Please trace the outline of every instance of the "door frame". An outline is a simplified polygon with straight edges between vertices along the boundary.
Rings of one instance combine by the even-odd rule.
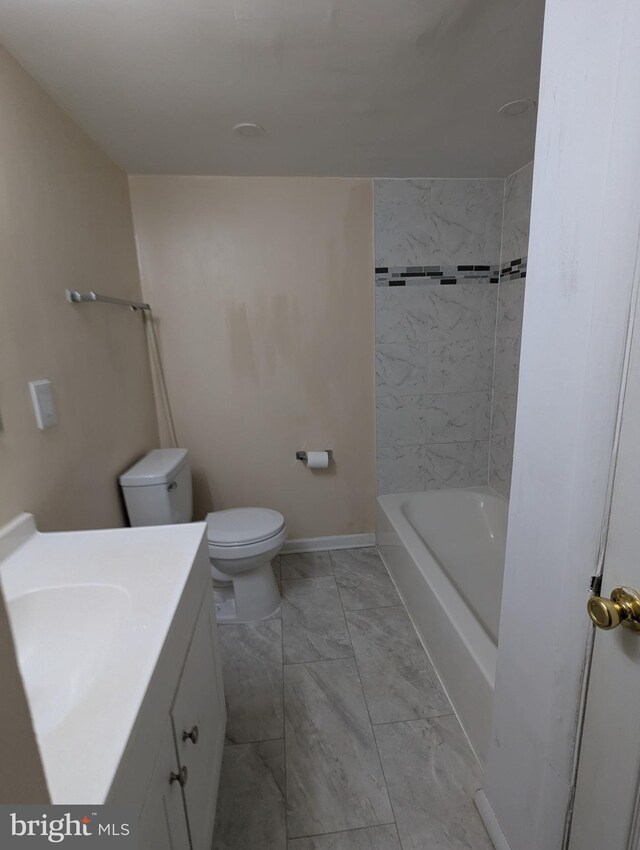
[[[579,735],[588,678],[592,628],[585,610],[590,578],[598,569],[606,523],[633,286],[640,213],[634,176],[640,174],[640,116],[637,104],[640,76],[640,9],[630,0],[612,0],[605,6],[598,0],[546,0],[540,90],[512,486],[491,739],[485,772],[485,797],[511,850],[559,850],[566,841],[579,755]]]

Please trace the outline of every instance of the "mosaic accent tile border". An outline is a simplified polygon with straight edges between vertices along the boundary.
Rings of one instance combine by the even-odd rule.
[[[469,264],[461,265],[399,266],[375,267],[375,279],[376,285],[381,287],[427,285],[449,285],[477,283],[482,284],[496,284],[500,281],[520,279],[526,277],[527,258],[523,257],[501,265],[475,265]]]
[[[509,263],[503,264],[500,270],[500,280],[502,281],[526,278],[527,264],[527,257],[515,259]]]

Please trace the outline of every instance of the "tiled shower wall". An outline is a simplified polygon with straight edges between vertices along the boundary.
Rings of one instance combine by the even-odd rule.
[[[487,483],[491,400],[497,286],[490,284],[487,275],[499,265],[504,181],[488,179],[375,180],[376,320],[376,384],[378,485],[380,494]]]
[[[498,325],[501,329],[501,394],[493,407],[501,428],[492,441],[491,429],[496,329],[505,188],[504,179],[387,179],[375,181],[376,303],[376,401],[378,490],[385,493],[487,484],[491,446],[493,484],[504,493],[508,466],[508,449],[512,447],[516,389],[508,379],[509,353],[520,349],[514,338],[518,310],[521,322],[521,302],[516,303],[521,284],[508,289],[504,283]],[[506,182],[511,186],[509,238],[514,251],[524,238],[522,209],[526,183],[520,171]],[[526,259],[526,250],[511,259]]]
[[[489,485],[505,496],[509,497],[514,446],[514,435],[525,283],[525,277],[528,246],[533,164],[530,163],[506,179],[502,237],[501,277],[499,285],[496,333],[489,471]],[[523,269],[525,272],[519,271],[508,273],[509,269]]]

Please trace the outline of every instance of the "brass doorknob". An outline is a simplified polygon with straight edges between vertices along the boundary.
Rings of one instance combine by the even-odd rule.
[[[619,587],[612,590],[610,599],[597,596],[591,596],[588,601],[587,606],[588,613],[594,625],[603,630],[611,630],[620,624],[635,631],[640,631],[640,595],[637,591],[624,587]]]

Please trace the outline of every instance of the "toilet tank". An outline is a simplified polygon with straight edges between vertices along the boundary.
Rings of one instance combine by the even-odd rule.
[[[192,518],[192,487],[190,466],[187,449],[158,449],[150,452],[119,477],[131,526],[147,526],[190,522]]]

